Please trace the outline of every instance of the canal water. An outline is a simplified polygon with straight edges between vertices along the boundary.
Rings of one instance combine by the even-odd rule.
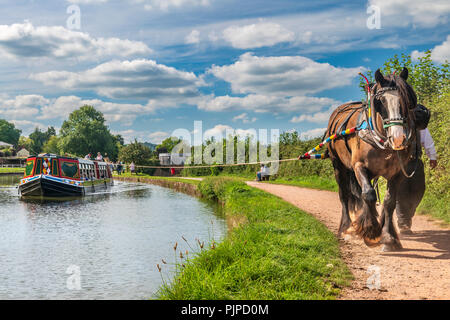
[[[203,202],[193,197],[154,185],[117,182],[110,192],[82,198],[62,201],[22,200],[18,196],[16,187],[19,177],[0,177],[0,299],[152,299],[162,283],[161,274],[165,281],[170,280],[174,271],[173,263],[180,260],[179,251],[189,250],[189,257],[193,256],[192,250],[200,251],[197,239],[206,244],[213,240],[218,241],[226,234],[226,224],[219,209],[212,204]],[[162,274],[157,270],[157,263],[162,267]],[[177,242],[177,258],[173,250]],[[162,263],[162,258],[167,264]]]

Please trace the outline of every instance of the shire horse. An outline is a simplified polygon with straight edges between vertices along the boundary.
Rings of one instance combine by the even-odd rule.
[[[365,130],[369,138],[356,134],[333,140],[327,147],[334,169],[335,177],[339,187],[339,195],[342,206],[342,213],[338,235],[355,233],[364,239],[365,245],[372,246],[383,244],[383,251],[396,251],[402,248],[399,238],[393,223],[393,214],[396,204],[397,187],[407,174],[405,168],[416,147],[416,133],[413,110],[417,104],[417,98],[413,89],[406,81],[408,77],[408,71],[405,67],[399,75],[383,76],[379,69],[375,73],[376,83],[372,85],[369,92],[372,108],[361,102],[348,103],[340,106],[330,116],[326,135],[330,136],[348,128],[359,126],[365,120],[372,125]],[[383,176],[387,181],[387,191],[385,196],[380,221],[376,207],[376,193],[371,181]]]

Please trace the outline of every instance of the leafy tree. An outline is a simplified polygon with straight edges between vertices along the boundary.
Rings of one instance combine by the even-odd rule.
[[[152,155],[152,151],[146,146],[135,139],[135,141],[126,146],[122,147],[119,153],[119,160],[128,163],[134,162],[135,165],[143,165],[147,164],[150,159]]]
[[[53,127],[49,127],[46,132],[44,132],[37,128],[35,128],[34,132],[29,135],[30,140],[31,138],[30,152],[34,154],[38,154],[42,152],[44,144],[53,136],[56,136],[56,131]]]
[[[14,124],[7,121],[3,119],[0,119],[0,141],[11,144],[17,147],[21,133],[21,129],[16,129]]]
[[[124,138],[119,134],[115,135],[113,135],[114,138],[116,142],[119,146],[123,146],[125,144],[124,142]]]
[[[418,57],[417,61],[413,62],[410,55],[402,54],[401,57],[395,55],[386,61],[380,69],[383,74],[386,75],[394,73],[399,74],[404,67],[408,68],[409,71],[408,82],[414,89],[417,95],[419,103],[425,104],[432,101],[437,96],[441,96],[445,90],[448,90],[449,82],[449,64],[445,63],[440,65],[434,63],[431,57],[431,51],[427,50],[422,56]],[[373,72],[369,70],[366,75],[370,82],[375,82]],[[364,91],[365,85],[365,81],[360,78],[360,86]]]
[[[29,151],[31,150],[31,148],[32,140],[29,138],[24,136],[20,136],[18,143],[18,150],[22,148],[24,148]]]
[[[61,153],[58,144],[60,140],[60,138],[55,135],[50,137],[43,146],[43,151],[44,153],[59,154]]]
[[[169,137],[164,140],[156,147],[156,151],[158,154],[161,153],[171,153],[174,147],[179,144],[182,140],[178,138],[174,137]]]
[[[117,159],[118,153],[117,137],[113,136],[105,124],[105,120],[103,114],[91,106],[86,105],[71,113],[68,120],[64,121],[60,133],[60,139],[58,146],[63,153],[67,153],[82,157],[89,153],[95,155],[100,151],[104,156],[106,152],[113,162]]]

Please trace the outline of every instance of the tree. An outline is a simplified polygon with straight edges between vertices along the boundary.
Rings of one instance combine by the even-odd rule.
[[[31,140],[30,152],[34,154],[38,154],[42,152],[44,144],[53,136],[56,136],[56,131],[53,127],[49,127],[46,132],[44,132],[37,128],[35,128],[34,132],[29,135],[29,137]]]
[[[169,137],[162,141],[161,144],[156,147],[156,151],[158,154],[161,153],[171,153],[174,147],[180,143],[181,141],[181,139],[173,137]]]
[[[427,50],[422,56],[418,57],[417,61],[413,62],[410,55],[403,54],[399,57],[395,55],[384,63],[380,70],[385,76],[394,73],[399,74],[404,67],[408,68],[409,73],[407,81],[414,89],[418,98],[418,102],[424,104],[432,101],[435,97],[440,96],[448,89],[449,83],[449,64],[445,63],[438,65],[434,63],[431,57],[431,51]],[[373,72],[369,70],[366,75],[370,82],[375,82]],[[364,89],[365,87],[365,81],[360,78],[360,87]]]
[[[24,136],[20,136],[18,143],[18,150],[22,148],[24,148],[29,151],[31,150],[31,148],[32,140],[29,138]]]
[[[113,136],[115,140],[118,145],[122,146],[126,143],[124,143],[124,138],[119,134]]]
[[[143,165],[147,164],[150,159],[152,155],[152,151],[146,146],[135,139],[135,141],[126,146],[122,147],[119,153],[119,160],[128,163],[134,162],[137,165]]]
[[[44,153],[56,154],[60,154],[61,153],[58,144],[60,140],[56,135],[52,136],[51,136],[45,144],[44,144],[42,149]]]
[[[86,105],[71,113],[68,120],[64,121],[60,133],[60,141],[58,145],[62,152],[71,154],[82,157],[89,153],[95,155],[100,151],[104,156],[107,152],[109,158],[113,161],[117,160],[118,152],[117,137],[113,136],[105,124],[105,120],[103,114],[91,106]]]
[[[16,129],[14,124],[7,121],[3,119],[0,119],[0,141],[11,144],[17,147],[21,133],[21,129]]]

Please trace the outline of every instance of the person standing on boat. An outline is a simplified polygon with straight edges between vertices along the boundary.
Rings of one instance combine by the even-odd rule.
[[[97,154],[96,160],[101,161],[103,161],[103,157],[99,151]]]
[[[85,159],[90,160],[92,156],[91,157],[91,153],[88,153],[85,157]]]

